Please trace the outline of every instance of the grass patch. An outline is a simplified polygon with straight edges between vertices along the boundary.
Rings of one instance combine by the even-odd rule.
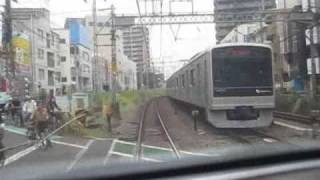
[[[292,112],[297,101],[300,100],[301,102],[300,107],[298,108],[296,113],[303,115],[310,115],[311,110],[316,109],[320,109],[320,97],[318,94],[315,99],[316,100],[311,100],[309,96],[306,94],[301,94],[293,92],[281,93],[277,92],[279,93],[276,93],[276,110],[286,112]]]
[[[98,137],[99,138],[105,138],[112,137],[112,134],[108,133],[105,127],[106,122],[104,117],[101,112],[104,105],[112,104],[112,92],[102,92],[104,93],[91,94],[90,97],[91,101],[90,103],[91,105],[89,110],[90,116],[94,116],[95,122],[100,126],[97,128],[81,128],[81,135]],[[134,90],[124,91],[117,93],[117,97],[120,107],[120,111],[121,115],[126,115],[133,116],[136,108],[143,103],[152,98],[166,95],[166,91],[163,89],[156,89],[152,90]],[[70,130],[73,134],[78,131],[80,127],[75,126],[75,131]]]

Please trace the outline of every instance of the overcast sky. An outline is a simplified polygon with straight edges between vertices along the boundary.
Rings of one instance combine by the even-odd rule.
[[[178,24],[171,27],[164,25],[161,32],[161,26],[154,26],[150,27],[151,51],[152,61],[157,65],[161,65],[157,62],[163,60],[167,62],[177,61],[183,59],[188,59],[196,53],[215,43],[215,34],[214,25],[181,25],[177,34]],[[65,17],[83,17],[91,13],[92,4],[92,0],[87,0],[87,4],[82,0],[18,0],[19,4],[13,3],[13,7],[44,7],[50,9],[52,26],[57,27],[63,27]],[[137,14],[138,12],[136,2],[135,0],[106,0],[97,0],[97,8],[108,8],[112,4],[114,4],[117,14]],[[204,12],[213,11],[213,0],[195,0],[194,11],[199,11]],[[172,10],[176,12],[191,12],[191,3],[174,3],[172,6]],[[182,63],[167,63],[165,69],[167,77],[178,68],[181,67]],[[164,0],[163,9],[164,13],[169,11],[169,0]],[[146,12],[145,11],[143,0],[140,0],[142,13]],[[151,4],[149,4],[146,11],[151,12]],[[178,40],[175,41],[172,29],[176,35]],[[158,5],[155,10],[160,11],[160,6]]]

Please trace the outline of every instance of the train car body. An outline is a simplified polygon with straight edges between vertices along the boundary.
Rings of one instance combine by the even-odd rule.
[[[167,81],[167,87],[168,95],[173,99],[190,104],[204,111],[206,119],[214,126],[220,128],[245,128],[264,127],[268,126],[273,122],[272,113],[275,106],[274,97],[272,62],[273,64],[272,50],[269,46],[260,44],[246,43],[238,44],[225,44],[216,46],[199,53],[190,59],[189,63],[173,74]]]

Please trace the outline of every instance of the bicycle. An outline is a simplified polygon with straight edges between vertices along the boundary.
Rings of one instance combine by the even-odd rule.
[[[63,116],[63,115],[61,111],[53,111],[55,112],[51,112],[49,115],[49,127],[50,131],[53,131],[62,126],[63,120],[62,122]]]
[[[44,124],[39,124],[39,132],[41,133],[37,134],[37,133],[33,126],[30,124],[28,125],[26,135],[28,139],[32,141],[36,141],[37,144],[39,144],[40,149],[45,150],[50,146],[51,146],[51,143],[48,137],[47,137],[49,133],[49,130],[47,126],[47,123],[43,122],[42,123]]]

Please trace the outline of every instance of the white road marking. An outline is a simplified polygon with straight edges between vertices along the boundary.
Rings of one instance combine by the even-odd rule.
[[[68,143],[60,141],[52,140],[52,143],[59,144],[61,145],[73,147],[82,149],[86,149],[89,147],[76,144]]]
[[[131,154],[129,154],[118,152],[110,152],[110,154],[119,155],[120,156],[132,158],[135,157]]]
[[[209,157],[218,156],[220,155],[214,155],[201,153],[197,153],[185,151],[179,151],[182,153],[191,155],[200,156],[204,156]],[[158,147],[159,146],[146,145],[142,144],[143,147],[149,148],[156,149],[160,150],[173,152],[173,150],[168,148]],[[116,139],[115,141],[118,143],[126,144],[136,146],[136,143],[129,142]]]
[[[26,149],[15,154],[11,156],[5,160],[4,165],[5,166],[13,162],[18,160],[23,157],[29,154],[37,149],[38,149],[39,146],[37,144],[35,145],[34,145]]]
[[[186,154],[198,156],[212,157],[217,156],[221,156],[218,154],[211,154],[197,153],[185,151],[180,151],[181,153]]]
[[[277,140],[270,138],[263,138],[264,141],[269,143],[273,143],[278,141]]]
[[[117,155],[125,157],[132,158],[135,156],[131,154],[129,154],[118,152],[111,152],[111,154]],[[154,162],[163,162],[163,161],[155,159],[143,157],[142,160]]]
[[[312,129],[310,128],[305,128],[297,126],[290,124],[289,124],[282,122],[278,121],[274,121],[274,124],[278,124],[277,125],[293,129],[299,131],[312,131]]]
[[[83,149],[77,153],[73,162],[68,166],[66,170],[67,172],[71,170],[81,158],[85,153],[88,149],[89,147],[95,140],[89,140],[87,144],[86,143],[86,148]]]
[[[86,138],[90,138],[91,139],[104,141],[107,140],[115,140],[112,138],[101,138],[93,136],[85,136]]]
[[[108,160],[109,160],[110,156],[111,156],[111,152],[113,152],[114,147],[116,143],[116,139],[115,138],[112,142],[112,143],[109,150],[108,151],[106,156],[103,162],[103,165],[106,165]]]

